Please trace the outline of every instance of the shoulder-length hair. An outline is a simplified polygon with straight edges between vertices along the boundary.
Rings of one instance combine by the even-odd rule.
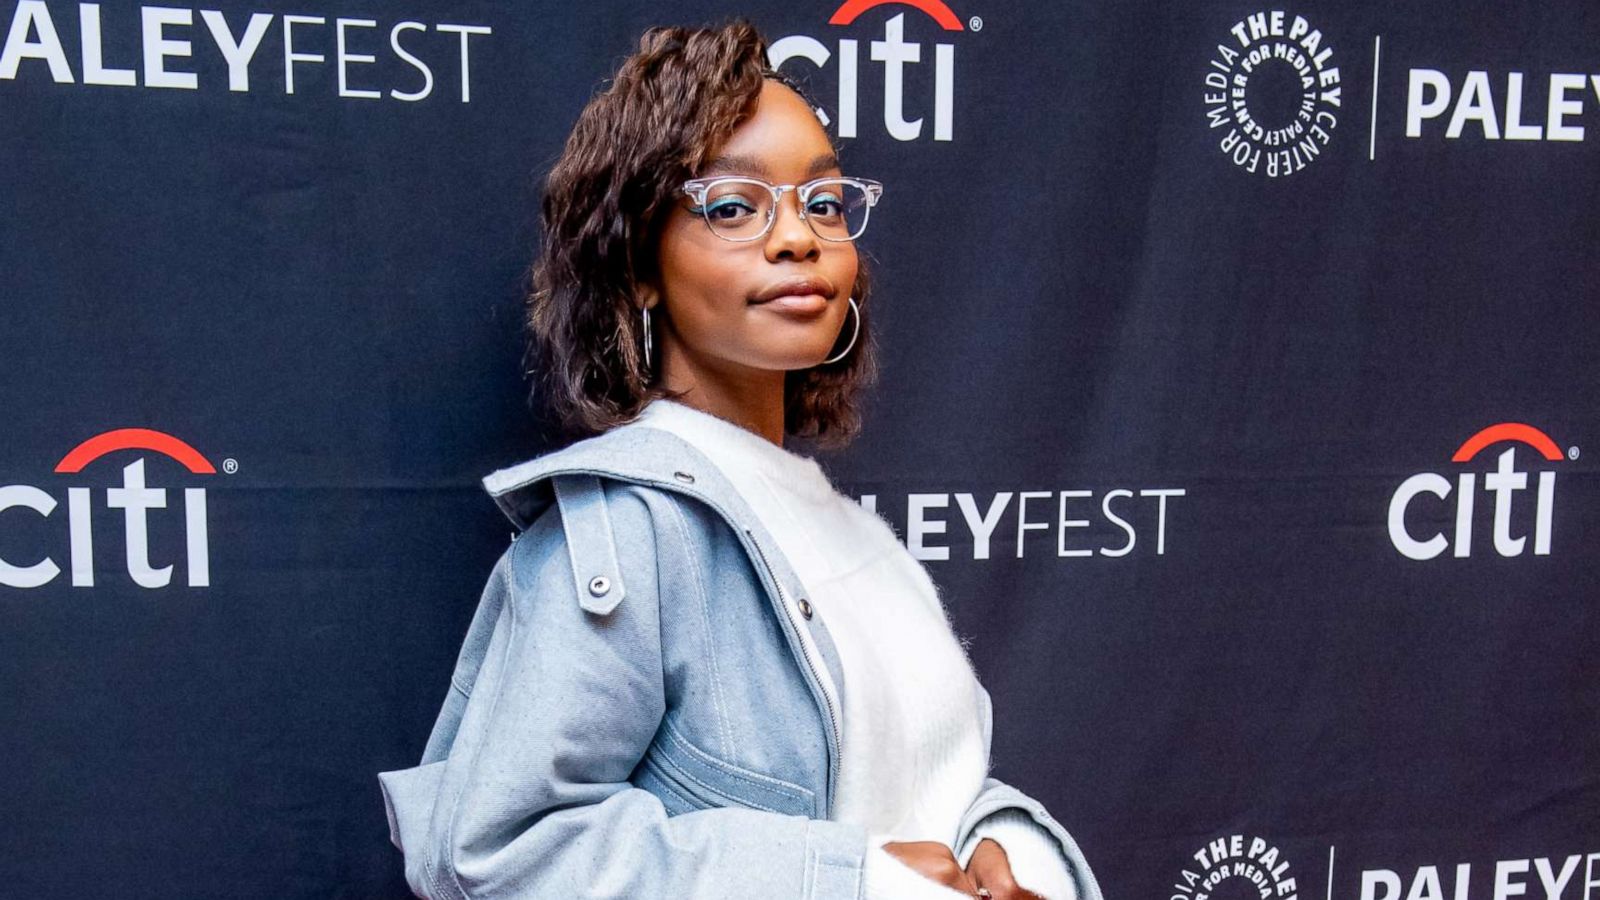
[[[637,52],[625,59],[610,85],[586,104],[545,182],[542,203],[543,239],[534,265],[526,305],[533,390],[572,438],[596,434],[631,420],[652,398],[681,396],[658,384],[644,361],[642,325],[635,282],[656,272],[659,238],[681,183],[697,175],[734,130],[753,114],[764,79],[774,79],[796,91],[816,108],[798,83],[767,65],[767,42],[752,24],[740,18],[716,28],[651,27],[642,35]],[[869,272],[862,258],[852,290],[862,320],[855,344],[843,360],[785,374],[785,432],[836,446],[848,442],[860,428],[859,394],[877,375],[870,329]],[[848,323],[835,348],[848,340]]]

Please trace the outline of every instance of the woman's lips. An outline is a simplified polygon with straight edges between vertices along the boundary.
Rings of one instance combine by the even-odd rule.
[[[820,294],[786,294],[767,301],[754,304],[786,315],[801,317],[812,317],[823,313],[827,308],[827,298]]]

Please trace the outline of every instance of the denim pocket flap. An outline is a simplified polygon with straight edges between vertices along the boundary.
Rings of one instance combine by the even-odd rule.
[[[693,745],[668,718],[645,757],[680,789],[714,806],[738,806],[789,815],[816,816],[814,792],[803,786],[754,771],[717,758]]]

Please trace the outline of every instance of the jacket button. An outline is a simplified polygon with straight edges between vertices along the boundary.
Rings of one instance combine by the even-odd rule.
[[[805,619],[810,620],[813,616],[813,610],[811,605],[806,598],[800,598],[798,604],[801,612]]]
[[[597,597],[605,595],[609,590],[610,585],[608,577],[603,576],[595,576],[589,583],[588,588],[591,594]]]

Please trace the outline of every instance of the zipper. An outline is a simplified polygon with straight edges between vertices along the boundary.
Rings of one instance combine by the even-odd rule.
[[[826,793],[826,815],[831,816],[834,804],[834,788],[837,781],[840,751],[839,744],[839,727],[832,697],[828,692],[803,638],[797,632],[804,626],[795,620],[782,584],[764,553],[760,543],[749,529],[743,529],[766,570],[771,581],[776,588],[786,618],[796,630],[795,637],[800,646],[801,655],[823,699],[828,718],[832,748],[829,761],[829,776]]]

